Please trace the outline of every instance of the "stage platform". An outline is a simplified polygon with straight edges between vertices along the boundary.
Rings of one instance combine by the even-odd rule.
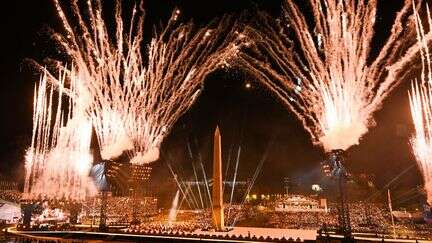
[[[198,230],[194,232],[186,233],[162,234],[139,234],[130,232],[128,233],[104,233],[96,232],[74,231],[17,231],[12,227],[7,231],[19,237],[30,238],[44,240],[52,240],[60,242],[70,242],[76,240],[96,240],[103,241],[108,240],[111,242],[151,242],[155,243],[160,242],[162,243],[167,242],[237,242],[272,242],[281,240],[284,242],[302,241],[311,242],[315,241],[317,232],[314,230],[277,229],[267,228],[243,227],[236,227],[227,232],[204,231]]]
[[[329,242],[340,243],[344,242],[342,236],[331,234],[329,238],[326,237],[317,239],[317,231],[313,230],[289,229],[260,228],[250,227],[236,227],[228,232],[203,231],[199,230],[191,233],[170,233],[148,234],[135,232],[123,233],[110,233],[77,231],[18,231],[13,227],[9,227],[5,235],[7,239],[16,240],[52,241],[60,243],[83,242],[144,242],[161,243],[184,242],[235,242],[239,243],[262,242]],[[376,242],[392,242],[405,243],[432,242],[426,240],[404,239],[393,239],[389,238],[385,239],[373,235],[361,234],[354,234],[354,241],[371,243]]]

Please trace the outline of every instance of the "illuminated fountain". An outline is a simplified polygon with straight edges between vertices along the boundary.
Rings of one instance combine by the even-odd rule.
[[[143,46],[143,11],[142,4],[133,7],[129,27],[125,29],[122,18],[121,1],[116,1],[115,14],[115,35],[109,33],[102,14],[102,5],[100,0],[86,2],[86,10],[80,9],[76,1],[71,2],[71,16],[67,17],[59,1],[53,0],[67,35],[53,33],[53,38],[71,59],[72,67],[66,71],[69,79],[78,81],[83,87],[75,97],[84,97],[86,104],[86,112],[95,128],[103,159],[114,159],[124,153],[129,154],[132,164],[145,164],[159,159],[159,149],[163,140],[179,117],[195,102],[202,89],[202,82],[209,73],[222,66],[227,66],[232,56],[237,54],[239,47],[238,34],[234,30],[237,23],[229,16],[223,17],[202,28],[196,28],[192,22],[185,24],[178,23],[179,9],[173,12],[165,28],[155,34],[145,48],[146,54],[142,56]],[[50,82],[59,86],[59,80],[52,75],[48,75]],[[43,66],[39,65],[40,69],[45,70]],[[60,65],[59,69],[66,69]]]
[[[415,11],[418,43],[421,48],[420,55],[421,53],[422,69],[420,82],[413,82],[409,95],[411,113],[415,129],[415,133],[411,140],[412,149],[417,161],[419,169],[423,176],[424,186],[426,192],[428,205],[432,205],[432,122],[432,70],[429,50],[425,32],[423,28],[422,22],[417,12]],[[427,12],[429,29],[431,29],[432,20],[428,7]]]
[[[373,113],[381,107],[383,101],[404,77],[407,72],[403,72],[405,65],[414,59],[419,51],[419,46],[415,44],[415,36],[414,19],[410,13],[411,9],[410,1],[406,0],[401,10],[397,13],[388,37],[377,55],[371,54],[372,42],[375,33],[374,29],[377,7],[377,0],[328,0],[320,1],[310,0],[309,5],[313,15],[312,19],[305,17],[293,0],[284,0],[282,16],[276,20],[264,13],[259,12],[245,32],[247,38],[254,40],[254,44],[240,53],[239,64],[254,76],[279,99],[301,122],[311,136],[313,144],[322,146],[329,155],[329,160],[334,166],[334,171],[339,179],[341,204],[341,226],[344,233],[350,234],[348,209],[344,209],[343,181],[347,174],[343,162],[343,153],[352,146],[359,144],[360,139],[374,123]]]
[[[68,110],[64,112],[62,100],[63,96],[62,88],[55,96],[53,87],[47,83],[46,74],[44,74],[35,90],[34,99],[33,130],[32,143],[30,147],[27,151],[25,166],[26,170],[25,187],[24,192],[26,198],[32,199],[41,197],[49,199],[58,198],[64,198],[76,200],[80,200],[86,197],[95,195],[96,191],[93,182],[89,176],[89,172],[93,161],[92,155],[90,151],[91,129],[91,123],[85,116],[79,99],[74,100],[68,99]],[[64,75],[60,75],[60,81],[64,85]],[[75,90],[76,88],[73,83],[69,90]]]

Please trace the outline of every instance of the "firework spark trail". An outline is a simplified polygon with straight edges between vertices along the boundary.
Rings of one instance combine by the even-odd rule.
[[[358,144],[360,139],[374,123],[372,113],[381,107],[382,102],[406,74],[402,72],[405,65],[414,59],[419,50],[415,42],[415,35],[413,19],[410,13],[410,2],[406,0],[402,8],[397,14],[389,36],[376,57],[370,53],[374,34],[374,25],[376,16],[377,0],[340,0],[309,0],[313,15],[313,23],[309,23],[293,1],[285,0],[281,18],[276,21],[264,13],[259,13],[255,23],[245,31],[247,38],[255,40],[254,44],[239,55],[239,64],[255,76],[282,101],[285,106],[297,116],[311,136],[314,144],[319,144],[327,151],[338,149],[346,150],[353,145]],[[428,41],[432,37],[428,34]]]
[[[227,66],[234,55],[236,55],[241,45],[236,30],[236,22],[229,16],[223,17],[202,28],[195,28],[192,22],[185,24],[177,24],[180,11],[175,10],[164,29],[153,37],[147,47],[147,55],[141,55],[143,36],[143,11],[142,4],[133,8],[129,28],[126,35],[121,13],[122,13],[120,1],[116,1],[115,16],[115,35],[110,35],[102,15],[102,5],[100,0],[87,0],[87,10],[80,9],[76,0],[71,2],[72,17],[68,18],[58,0],[54,0],[57,11],[67,35],[53,33],[53,38],[70,58],[73,65],[69,71],[70,79],[79,80],[84,88],[77,94],[71,94],[75,97],[84,96],[87,102],[87,112],[91,118],[96,131],[103,159],[115,158],[125,151],[130,151],[132,164],[142,164],[151,162],[159,158],[159,148],[163,139],[177,120],[195,101],[201,90],[202,82],[209,73],[222,66]],[[51,83],[60,83],[50,74]]]
[[[31,145],[27,152],[26,159],[25,196],[28,198],[64,198],[78,200],[83,199],[87,196],[91,196],[95,194],[96,190],[92,181],[88,175],[93,158],[90,152],[91,126],[91,122],[85,118],[84,111],[79,102],[69,99],[69,106],[67,111],[62,110],[62,97],[63,95],[61,87],[58,94],[57,107],[55,107],[54,90],[52,86],[48,87],[46,72],[41,78],[39,84],[35,89],[34,102],[33,125],[33,133]],[[64,74],[60,74],[60,82],[64,84]],[[73,83],[69,89],[75,90],[76,88]]]
[[[428,202],[432,204],[432,169],[431,165],[432,161],[432,112],[431,108],[432,106],[432,87],[428,84],[420,85],[416,83],[412,85],[412,87],[409,96],[411,112],[415,128],[415,134],[411,141],[411,145],[423,177],[427,194]]]
[[[36,85],[34,91],[33,114],[33,128],[31,144],[30,148],[27,151],[25,159],[25,168],[26,172],[25,181],[24,192],[29,193],[32,182],[39,171],[44,159],[46,156],[49,144],[48,141],[50,134],[48,129],[46,129],[50,123],[51,117],[51,113],[45,112],[52,109],[52,92],[49,92],[46,86],[46,80],[45,75],[40,78],[39,85]]]
[[[426,190],[428,203],[432,204],[432,136],[432,72],[430,54],[423,25],[419,15],[414,7],[415,15],[418,44],[421,48],[420,55],[421,53],[422,70],[420,80],[420,84],[416,81],[412,83],[411,89],[409,92],[409,98],[412,117],[415,129],[415,133],[411,140],[412,149],[417,161],[418,166],[423,176],[425,190]],[[430,30],[432,26],[432,19],[430,14],[429,7],[427,7],[428,27]]]

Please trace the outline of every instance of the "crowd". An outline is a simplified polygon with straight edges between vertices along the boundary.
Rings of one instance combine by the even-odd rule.
[[[178,232],[176,231],[192,232],[198,229],[205,230],[210,230],[212,227],[212,217],[210,208],[197,211],[179,210],[176,215],[174,222],[169,222],[168,217],[166,212],[155,215],[152,217],[146,217],[146,220],[137,225],[132,225],[129,229],[135,232],[146,232],[150,231],[161,232]],[[252,209],[247,207],[236,205],[232,206],[226,206],[224,210],[225,224],[226,226],[230,226],[237,222],[247,218],[247,211]]]
[[[128,197],[111,197],[107,198],[107,211],[108,225],[125,225],[128,232],[143,233],[156,232],[160,233],[187,232],[191,233],[198,229],[211,230],[211,209],[196,212],[187,210],[178,212],[175,220],[168,222],[168,211],[158,211],[157,206],[157,201],[153,198],[136,199]],[[328,212],[308,212],[276,211],[272,203],[262,204],[251,204],[247,203],[243,205],[225,205],[225,225],[232,226],[269,227],[299,229],[324,229],[332,230],[338,228],[338,217],[337,204],[328,203]],[[371,233],[379,235],[391,235],[393,231],[390,214],[387,205],[358,202],[349,204],[351,224],[353,232]],[[101,203],[100,197],[76,204],[62,200],[49,200],[49,207],[65,209],[68,213],[74,205],[79,207],[79,223],[98,225]],[[417,236],[432,237],[432,227],[427,224],[422,224],[396,219],[395,230],[399,236],[415,238]],[[0,191],[0,198],[8,201],[19,202],[22,196],[19,192],[11,190]],[[35,207],[34,214],[41,214],[44,207]]]
[[[329,212],[269,212],[270,217],[269,224],[273,227],[285,228],[304,229],[316,229],[324,227],[331,228],[336,228],[338,225],[338,213],[336,204],[329,204]],[[389,212],[385,209],[384,205],[373,204],[369,203],[349,203],[350,212],[351,226],[354,231],[361,232],[374,232],[378,231],[381,232],[389,229],[391,220]]]
[[[225,222],[227,226],[237,225],[259,227],[289,228],[294,229],[317,229],[322,228],[335,229],[338,225],[338,213],[336,204],[329,204],[329,212],[279,212],[272,210],[260,210],[249,205],[244,205],[243,207],[235,206],[225,208]],[[391,225],[390,216],[384,205],[365,203],[353,203],[349,205],[350,211],[351,225],[354,232],[377,232],[382,233],[389,232]],[[178,214],[175,223],[167,223],[166,215],[152,218],[146,222],[134,226],[130,229],[138,232],[151,230],[164,232],[171,231],[186,231],[191,232],[197,229],[209,229],[211,225],[211,213],[208,209],[199,214],[188,214],[186,213]],[[265,216],[265,220],[257,222],[256,219]]]
[[[362,233],[372,233],[378,235],[392,235],[395,231],[398,238],[426,238],[430,239],[432,236],[432,226],[429,224],[421,224],[406,220],[402,220],[395,218],[395,227],[393,232],[393,226],[391,222],[391,217],[388,209],[385,204],[362,203],[349,203],[349,210],[351,227],[353,232]],[[267,225],[260,226],[300,229],[320,229],[333,230],[338,228],[338,213],[336,204],[329,204],[329,213],[305,212],[265,212],[270,219],[267,221]]]
[[[170,224],[162,222],[153,222],[147,223],[149,222],[138,224],[140,225],[133,225],[129,227],[129,230],[133,232],[151,232],[149,231],[165,233],[166,232],[193,232],[196,230],[201,229],[205,229],[210,227],[210,224],[206,222],[198,222],[189,221],[187,222],[181,222]]]
[[[166,213],[163,213],[147,218],[147,220],[140,223],[140,224],[133,225],[128,229],[135,232],[147,232],[151,231],[158,232],[192,232],[198,229],[209,229],[211,226],[211,214],[209,210],[203,210],[199,211],[178,211],[175,220],[169,221]]]
[[[391,217],[389,211],[384,204],[360,203],[349,203],[351,223],[353,230],[360,232],[384,232],[389,230],[391,225]]]
[[[0,199],[11,202],[17,203],[21,200],[22,194],[21,192],[14,190],[0,190]]]
[[[321,227],[325,224],[328,227],[333,227],[337,225],[337,215],[333,212],[326,213],[306,212],[271,212],[269,214],[270,218],[268,222],[268,226],[276,228],[302,229],[317,229]]]
[[[158,213],[157,206],[157,202],[155,198],[150,197],[142,198],[120,197],[107,197],[107,205],[106,212],[108,221],[107,223],[111,225],[121,225],[128,224],[136,218],[137,219],[147,218]],[[99,218],[101,205],[101,200],[98,198],[90,200],[83,202],[83,210],[81,216],[81,222],[85,223],[90,224],[94,223],[95,218]]]

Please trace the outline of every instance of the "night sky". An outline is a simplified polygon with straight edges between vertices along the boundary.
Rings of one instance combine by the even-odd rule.
[[[240,70],[214,72],[206,78],[204,91],[196,103],[176,124],[162,146],[161,159],[154,164],[153,183],[169,191],[173,191],[171,180],[166,180],[169,174],[166,164],[171,163],[179,171],[186,175],[190,175],[191,163],[187,147],[189,142],[194,157],[201,154],[210,174],[213,131],[217,123],[220,126],[224,151],[223,158],[234,157],[239,145],[242,149],[240,160],[240,179],[246,179],[252,176],[253,171],[261,159],[266,156],[262,172],[258,178],[255,191],[282,191],[282,179],[286,176],[292,177],[300,184],[308,185],[320,181],[319,164],[324,158],[323,149],[312,145],[309,136],[295,117],[287,111],[279,101]],[[51,0],[26,1],[22,0],[2,2],[0,17],[1,36],[0,40],[1,120],[0,174],[14,180],[20,181],[23,175],[23,156],[31,136],[33,87],[39,76],[25,59],[30,58],[39,61],[52,55],[52,43],[46,35],[46,28],[50,27],[58,31],[62,31]],[[363,138],[360,145],[352,147],[347,153],[349,169],[355,172],[363,172],[376,174],[377,184],[382,186],[406,168],[415,163],[409,144],[409,137],[413,130],[410,114],[407,93],[411,80],[407,79],[386,99],[381,110],[375,114],[377,124]],[[145,0],[147,33],[151,35],[151,26],[166,21],[174,7],[179,7],[182,12],[182,22],[193,18],[195,22],[201,25],[220,15],[227,13],[238,14],[242,11],[257,8],[268,11],[275,17],[279,15],[281,0],[266,1],[238,0],[199,1],[183,0]],[[388,32],[395,13],[402,3],[398,0],[391,6],[379,6],[377,25],[377,36],[374,41],[374,47],[379,47]],[[394,187],[414,186],[421,183],[419,172],[415,165]],[[112,15],[112,2],[105,0],[104,11]],[[123,9],[127,12],[133,1],[125,0]],[[253,85],[249,90],[244,86],[249,82]]]

